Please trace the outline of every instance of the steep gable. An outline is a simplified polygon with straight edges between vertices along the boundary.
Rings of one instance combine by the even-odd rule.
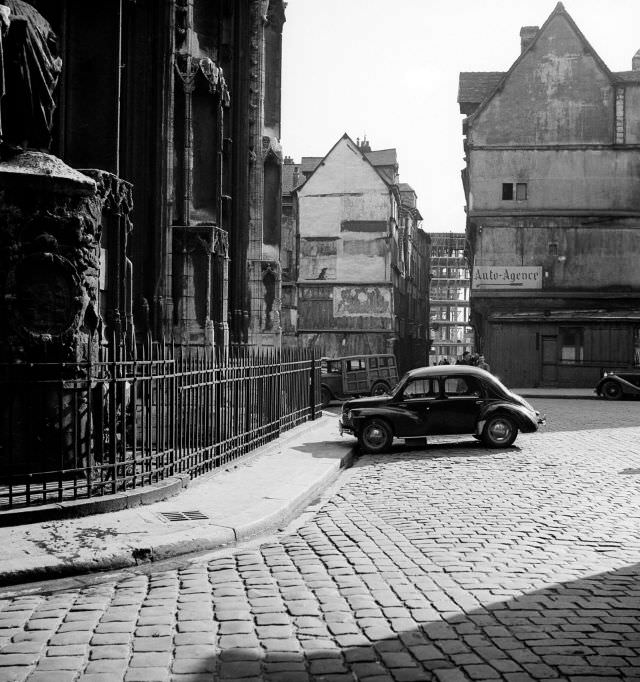
[[[381,175],[353,141],[345,134],[319,163],[299,190],[299,196],[307,196],[320,193],[324,194],[355,193],[374,191],[386,192],[388,188]]]
[[[564,144],[612,144],[614,131],[614,95],[613,76],[582,34],[562,5],[558,4],[535,38],[497,85],[492,95],[486,98],[469,120],[470,142],[475,145],[541,145]]]

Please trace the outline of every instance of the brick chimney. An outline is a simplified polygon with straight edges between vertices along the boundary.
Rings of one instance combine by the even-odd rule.
[[[635,54],[632,59],[632,70],[636,71],[640,69],[640,48]]]
[[[539,30],[539,26],[523,26],[520,31],[521,45],[521,53],[523,53],[529,46],[534,39],[537,34]]]

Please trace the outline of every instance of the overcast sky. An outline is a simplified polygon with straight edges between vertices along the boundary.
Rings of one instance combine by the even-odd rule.
[[[506,71],[520,54],[519,28],[526,25],[542,25],[557,4],[551,0],[372,0],[288,0],[283,40],[282,134],[283,152],[299,162],[301,156],[324,156],[345,131],[354,139],[366,135],[374,149],[397,148],[401,182],[409,182],[417,193],[426,231],[464,231],[464,198],[460,178],[463,161],[461,120],[456,100],[459,71]],[[612,71],[631,70],[631,58],[640,48],[640,0],[569,0],[563,4],[596,51]]]

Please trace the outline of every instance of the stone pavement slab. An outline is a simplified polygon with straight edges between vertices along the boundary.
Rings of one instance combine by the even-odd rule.
[[[287,522],[322,491],[352,459],[353,440],[339,437],[336,414],[326,414],[313,422],[308,422],[287,432],[277,440],[257,450],[245,460],[230,463],[224,469],[195,480],[176,496],[166,500],[121,511],[0,528],[0,545],[9,549],[0,556],[0,585],[99,570],[129,567],[139,563],[229,545],[277,528]],[[205,517],[199,520],[167,521],[162,513],[196,511]]]

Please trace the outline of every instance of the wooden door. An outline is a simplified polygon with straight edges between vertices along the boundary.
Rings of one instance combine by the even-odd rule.
[[[544,386],[553,386],[557,384],[558,379],[557,340],[557,336],[553,335],[542,335],[542,369],[541,384]]]

